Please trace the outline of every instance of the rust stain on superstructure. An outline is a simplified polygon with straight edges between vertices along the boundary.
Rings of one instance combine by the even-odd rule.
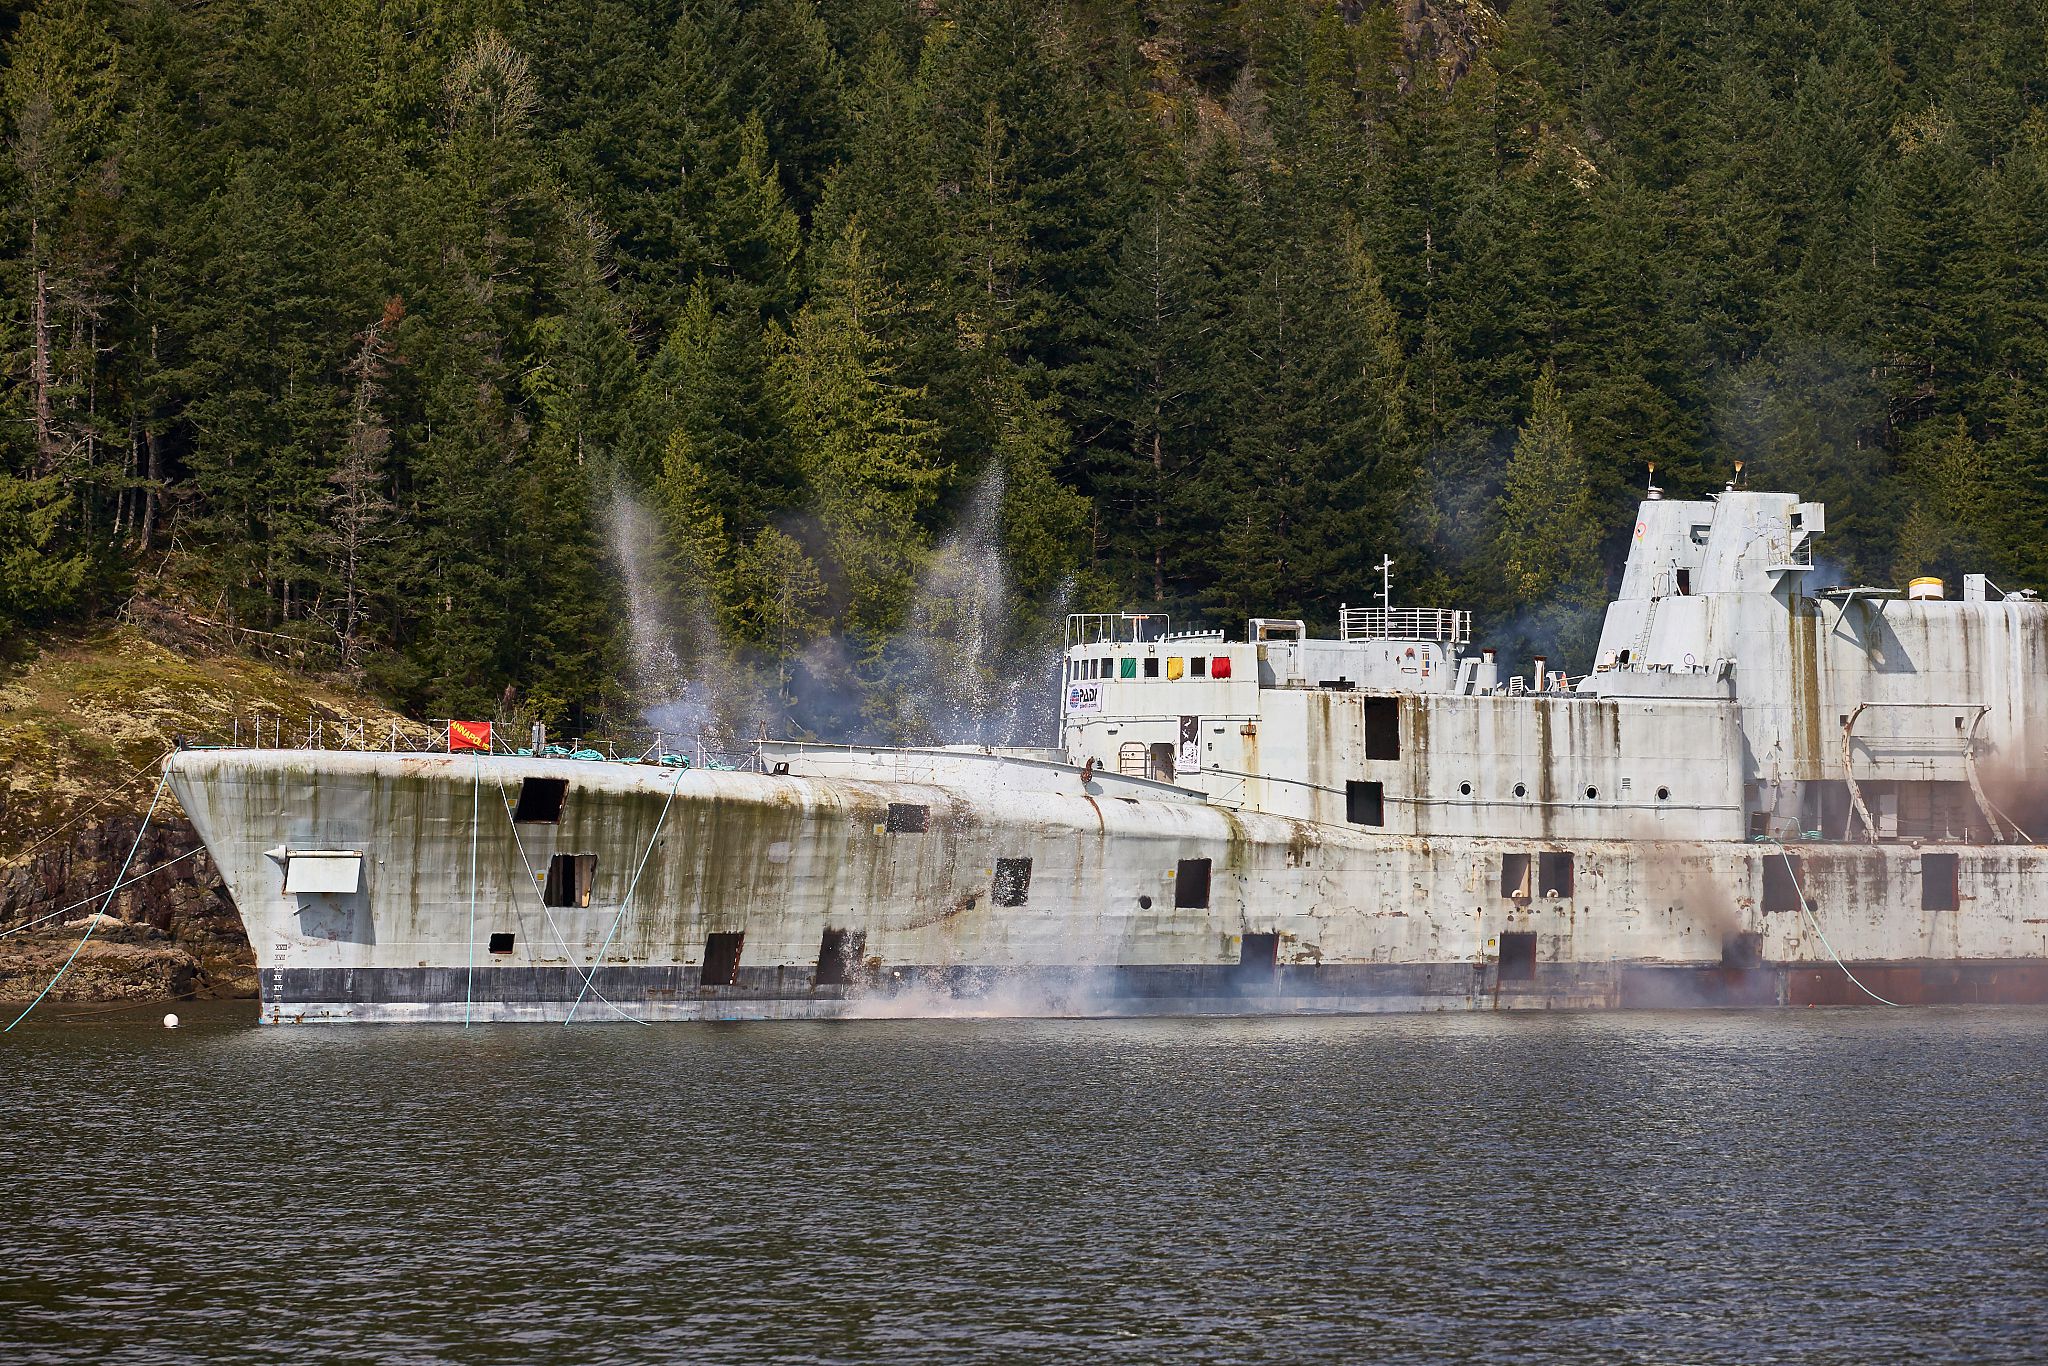
[[[1819,779],[1827,772],[1822,745],[1822,708],[1818,633],[1821,619],[1817,605],[1807,598],[1796,598],[1790,603],[1787,618],[1792,712],[1792,731],[1795,747],[1793,775],[1803,780]]]
[[[1405,796],[1419,797],[1431,790],[1432,783],[1430,709],[1422,697],[1402,697],[1399,702],[1399,721],[1404,739],[1403,749],[1404,773],[1407,784]],[[1403,833],[1415,833],[1422,820],[1420,805],[1410,804],[1405,807],[1408,817],[1400,823]]]

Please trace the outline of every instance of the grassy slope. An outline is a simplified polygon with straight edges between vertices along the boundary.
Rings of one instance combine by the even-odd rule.
[[[254,735],[254,717],[267,729],[282,717],[289,741],[303,734],[307,718],[365,724],[376,734],[397,722],[410,732],[424,733],[370,699],[263,662],[233,656],[174,650],[123,627],[86,635],[36,641],[12,665],[0,666],[0,866],[111,791],[115,793],[93,815],[123,812],[138,815],[146,808],[155,781],[154,762],[181,737],[219,742],[231,737],[239,717],[245,739]]]
[[[287,743],[299,743],[311,718],[319,718],[332,742],[337,723],[363,724],[371,735],[388,734],[393,723],[421,741],[426,733],[357,691],[268,663],[191,646],[167,646],[127,626],[6,643],[9,657],[0,663],[0,926],[14,925],[107,890],[154,792],[160,758],[182,736],[197,741],[230,739],[238,718],[247,741],[260,720],[266,745],[281,718]],[[101,931],[57,994],[58,999],[111,999],[252,990],[247,944],[209,862],[200,856],[122,892],[109,909],[129,925]],[[0,999],[32,995],[79,938],[78,910],[38,929],[0,939]],[[134,867],[139,872],[190,848],[196,841],[174,799],[166,795]]]

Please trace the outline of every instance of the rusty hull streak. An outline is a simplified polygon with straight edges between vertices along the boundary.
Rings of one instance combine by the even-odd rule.
[[[1106,829],[1101,808],[1094,794],[1087,791],[1084,786],[1083,795],[1095,816],[1097,833],[1103,833]]]

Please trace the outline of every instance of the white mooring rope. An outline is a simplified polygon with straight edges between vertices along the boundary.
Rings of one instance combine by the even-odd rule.
[[[669,794],[662,808],[648,846],[638,864],[624,899],[593,964],[590,976],[585,981],[585,990],[590,989],[596,972],[601,966],[614,936],[631,907],[638,883],[646,863],[659,839],[669,809],[687,769],[678,769]],[[583,998],[584,992],[580,991],[564,1021],[565,1026],[572,1022]]]
[[[88,897],[0,932],[0,938],[11,936],[90,904],[104,894],[96,893]],[[147,879],[155,874],[197,855],[205,850],[202,844],[160,864],[117,882],[111,890],[116,890]]]
[[[465,1029],[471,1024],[474,974],[475,920],[478,868],[478,843],[480,818],[481,755],[473,755],[473,793],[469,880],[469,921],[467,941],[467,970],[465,986]]]
[[[9,1032],[32,1012],[63,977],[91,937],[127,873],[167,785],[169,765],[166,761],[150,805],[112,886],[107,891],[99,909],[88,920],[85,932],[64,963],[36,997],[2,1032]]]
[[[1773,844],[1784,860],[1803,914],[1836,965],[1850,982],[1874,1001],[1889,1007],[1898,1007],[1901,1003],[1889,1000],[1879,995],[1864,984],[1848,968],[1827,938],[1818,921],[1809,908],[1794,865],[1782,842],[1768,836],[1758,836],[1759,841]]]
[[[626,1011],[591,984],[595,969],[586,970],[576,962],[574,949],[552,915],[538,876],[524,850],[511,801],[502,785],[498,790],[526,877],[527,885],[532,888],[539,899],[544,918],[561,946],[573,969],[584,981],[585,989],[622,1018],[646,1026],[649,1022]]]

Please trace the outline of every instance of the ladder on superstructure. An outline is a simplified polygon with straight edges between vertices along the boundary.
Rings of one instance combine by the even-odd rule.
[[[1645,663],[1655,618],[1661,597],[1654,594],[1650,599],[1638,640],[1631,656],[1631,663]]]

